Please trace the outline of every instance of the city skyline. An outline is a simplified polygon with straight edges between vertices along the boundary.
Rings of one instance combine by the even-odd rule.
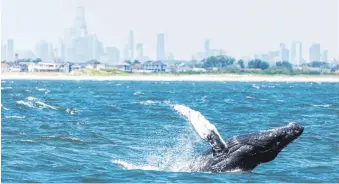
[[[169,17],[160,15],[160,17],[156,23],[154,23],[154,27],[142,30],[140,30],[140,27],[134,25],[135,22],[128,17],[121,16],[120,19],[127,19],[125,20],[120,20],[127,23],[128,28],[133,28],[128,30],[122,34],[122,30],[117,30],[122,24],[116,24],[120,22],[105,22],[103,16],[95,15],[93,14],[102,8],[102,4],[105,5],[112,4],[111,2],[102,0],[100,2],[96,7],[96,9],[90,6],[91,2],[84,0],[82,1],[67,1],[67,3],[63,2],[66,8],[65,9],[67,15],[72,15],[67,18],[68,25],[61,26],[59,19],[62,19],[60,14],[60,18],[51,19],[50,23],[54,21],[59,24],[57,24],[57,29],[65,29],[70,26],[74,24],[74,18],[79,19],[76,24],[80,27],[83,25],[87,25],[83,28],[83,32],[77,33],[78,34],[88,34],[98,36],[95,39],[102,41],[105,47],[114,47],[119,49],[120,53],[123,53],[127,43],[128,45],[128,54],[132,54],[132,57],[135,58],[136,51],[135,44],[142,44],[142,52],[145,56],[149,56],[153,60],[157,59],[158,47],[158,34],[163,34],[165,42],[164,47],[166,49],[164,55],[166,56],[173,55],[178,59],[191,60],[192,56],[199,52],[204,52],[206,49],[205,41],[208,40],[208,46],[210,50],[214,49],[225,50],[227,54],[238,58],[247,57],[252,57],[256,54],[263,54],[269,52],[269,51],[280,50],[279,43],[286,43],[286,48],[289,49],[291,54],[291,47],[290,45],[297,41],[302,44],[302,54],[306,61],[309,56],[309,48],[314,44],[320,44],[322,49],[326,49],[323,51],[326,56],[326,58],[331,59],[338,56],[337,50],[338,46],[336,42],[337,39],[332,39],[338,37],[338,35],[332,33],[338,30],[336,25],[338,18],[330,16],[337,10],[336,6],[330,6],[333,5],[337,5],[337,3],[333,1],[329,1],[326,3],[321,3],[322,7],[317,8],[320,17],[320,12],[320,10],[330,12],[322,16],[333,21],[329,21],[329,23],[327,26],[322,19],[319,23],[320,18],[314,19],[313,24],[318,26],[314,27],[315,31],[311,29],[306,29],[305,33],[313,39],[301,39],[300,37],[296,38],[296,36],[287,36],[282,34],[280,39],[273,38],[272,34],[268,34],[264,35],[260,41],[256,41],[257,38],[253,36],[259,33],[253,34],[251,37],[251,32],[258,32],[257,28],[262,31],[261,27],[251,26],[255,29],[241,30],[246,33],[247,33],[247,37],[239,39],[240,38],[231,39],[227,40],[226,38],[232,36],[236,30],[243,26],[236,25],[250,22],[245,19],[249,17],[244,16],[236,18],[231,22],[236,24],[230,24],[229,28],[230,27],[235,29],[227,33],[227,27],[220,26],[216,28],[222,28],[221,30],[217,29],[212,30],[210,26],[200,28],[203,30],[198,30],[195,32],[188,32],[192,29],[186,26],[181,27],[179,26],[174,26],[174,28],[169,28],[165,29],[164,23],[168,22],[174,25],[180,24],[180,20],[178,23],[174,23],[174,17],[173,19]],[[47,36],[49,39],[46,38],[46,33],[42,31],[43,30],[49,30],[45,27],[49,26],[37,27],[41,29],[41,37],[41,38],[37,40],[34,38],[38,37],[34,34],[30,34],[22,33],[27,31],[12,31],[13,24],[9,23],[9,21],[14,18],[9,16],[14,13],[9,13],[9,11],[18,1],[8,1],[4,0],[2,6],[3,13],[2,18],[3,22],[2,27],[2,44],[6,44],[7,40],[13,39],[15,42],[15,50],[34,50],[35,45],[42,40],[45,40],[54,45],[58,45],[59,39],[64,37],[63,33],[57,33],[61,31],[50,32],[51,34]],[[104,33],[103,30],[97,29],[98,24],[93,23],[98,20],[102,29],[102,24],[108,25],[105,27],[110,28],[110,24],[116,25],[114,31],[109,35],[105,35],[105,31]],[[195,18],[190,16],[187,18],[183,18],[186,20],[190,20],[190,23],[199,22],[197,23],[205,26],[206,22],[198,19],[202,17]],[[333,29],[323,29],[324,33],[320,34],[314,34],[320,27],[330,27],[328,25],[333,26]],[[259,0],[255,2],[260,2],[266,4],[266,8],[270,7],[273,4],[267,1]],[[25,17],[19,16],[17,12],[15,18],[19,24]],[[84,9],[83,13],[75,13],[78,12],[83,12],[81,11],[75,11],[75,8],[82,7],[78,4],[83,5]],[[221,18],[214,16],[217,20],[225,19],[229,21],[226,15],[229,10],[225,11],[225,17],[221,16]],[[228,5],[237,7],[239,4],[235,2],[231,1],[227,1]],[[314,10],[316,6],[314,5],[319,5],[319,3],[312,2],[310,5],[310,9]],[[46,6],[46,10],[50,6],[38,0],[30,0],[30,2],[39,2]],[[40,23],[42,19],[31,19],[27,17],[31,22]],[[59,5],[55,9],[61,8],[60,7],[60,2],[52,1],[51,5]],[[298,34],[294,34],[297,35],[302,31],[298,31],[299,27],[294,24],[294,28]],[[311,16],[308,12],[303,10],[304,17]],[[276,21],[281,20],[285,20],[275,14]],[[212,12],[210,9],[205,11],[207,17],[209,16],[208,14]],[[264,14],[255,16],[253,20],[255,22],[256,18],[262,17]],[[285,1],[288,3],[277,2],[281,5],[292,3],[289,1]],[[125,3],[116,3],[114,5],[125,6]],[[255,23],[264,23],[271,20],[263,20]],[[298,7],[303,4],[299,2],[293,4]],[[136,21],[143,24],[142,17]],[[119,37],[119,40],[113,41],[111,40],[116,37]],[[218,1],[212,1],[216,3],[222,4],[224,2]],[[46,14],[45,18],[50,16],[53,12]],[[184,7],[188,6],[187,2],[182,4]],[[207,23],[207,25],[215,24],[215,20],[211,23]],[[157,23],[160,23],[160,28],[156,28]],[[199,5],[205,5],[201,2],[195,3]],[[196,32],[200,32],[198,36],[194,36]],[[160,4],[153,1],[149,1],[155,3],[156,6]],[[131,43],[131,33],[133,33],[133,38]],[[220,31],[218,34],[212,34],[219,30]],[[225,33],[220,36],[220,32],[224,31]],[[69,9],[74,6],[73,12]],[[27,27],[27,29],[32,31],[31,27]],[[267,39],[264,37],[272,37],[272,39]],[[286,31],[291,31],[288,26]],[[19,7],[16,11],[22,11]],[[107,11],[107,9],[103,8],[103,12]],[[17,25],[13,27],[19,27],[23,25]],[[300,17],[293,17],[296,19],[300,19]],[[170,7],[174,7],[174,2]],[[145,19],[145,23],[150,21]],[[308,23],[302,22],[307,25],[305,26],[306,28]],[[29,8],[30,4],[26,3]],[[213,6],[211,7],[217,8],[217,6]],[[294,7],[292,10],[298,9]],[[179,8],[179,12],[183,10]],[[193,24],[193,28],[197,27]],[[56,37],[51,37],[56,34]],[[287,18],[286,18],[286,20],[292,20]],[[237,21],[238,19],[244,21]],[[25,2],[19,2],[25,4]],[[168,5],[168,2],[164,3]],[[258,11],[261,9],[258,7]],[[245,34],[240,32],[239,34]],[[59,54],[61,52],[59,48]],[[253,47],[255,48],[250,48],[250,46]],[[41,12],[44,13],[45,10]],[[269,12],[273,13],[271,10]],[[268,27],[275,26],[272,25]],[[132,41],[133,45],[131,46]],[[198,9],[202,7],[198,7]],[[164,18],[163,20],[160,18]],[[138,4],[137,2],[134,3]],[[84,19],[81,18],[84,17]],[[177,40],[180,39],[180,41]]]

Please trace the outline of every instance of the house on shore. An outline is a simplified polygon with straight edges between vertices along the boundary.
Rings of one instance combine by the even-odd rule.
[[[69,63],[55,62],[41,62],[37,63],[33,63],[28,66],[28,72],[70,72],[70,65]]]
[[[1,63],[1,73],[4,73],[9,71],[9,64],[5,63]]]
[[[143,64],[143,69],[144,71],[153,72],[165,72],[167,67],[167,65],[160,61],[148,61],[144,63]]]

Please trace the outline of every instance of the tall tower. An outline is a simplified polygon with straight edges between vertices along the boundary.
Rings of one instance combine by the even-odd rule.
[[[10,62],[14,61],[14,53],[15,55],[14,50],[14,41],[11,39],[10,38],[7,42],[7,61],[11,61]]]
[[[142,60],[144,56],[143,55],[143,44],[139,43],[136,45],[137,58],[140,62]]]
[[[290,55],[290,60],[293,64],[298,65],[302,64],[303,59],[302,54],[302,43],[299,41],[293,41],[292,43]]]
[[[310,62],[315,61],[320,61],[321,54],[320,51],[320,44],[312,44],[312,45],[309,50],[309,60]]]
[[[133,60],[135,59],[134,56],[134,32],[132,31],[130,31],[129,38],[129,56],[130,58],[128,59]]]
[[[87,34],[87,25],[85,19],[85,11],[84,7],[79,6],[79,7],[76,8],[76,16],[74,28],[77,35],[78,36],[80,37],[88,35]]]
[[[280,61],[289,61],[289,51],[286,47],[284,43],[281,43],[280,46]]]
[[[7,52],[7,48],[6,45],[2,45],[1,52],[1,61],[7,60],[6,56]]]
[[[165,45],[164,35],[165,34],[161,33],[157,35],[157,60],[165,60],[166,56],[165,58],[165,48],[164,44]]]
[[[204,49],[206,57],[209,57],[210,55],[210,41],[209,40],[205,40],[204,45]]]

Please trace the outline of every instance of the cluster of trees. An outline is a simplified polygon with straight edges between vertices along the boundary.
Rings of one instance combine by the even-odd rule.
[[[253,59],[255,60],[251,60],[248,64],[248,68],[259,69],[265,70],[265,69],[269,68],[269,64],[268,62],[257,59]]]
[[[200,67],[207,68],[215,68],[213,67],[220,68],[226,68],[226,67],[234,64],[235,63],[235,59],[231,57],[225,56],[213,56],[206,58],[202,60],[202,66]]]
[[[326,62],[316,61],[312,61],[312,62],[307,64],[307,66],[317,68],[329,68],[329,64]]]

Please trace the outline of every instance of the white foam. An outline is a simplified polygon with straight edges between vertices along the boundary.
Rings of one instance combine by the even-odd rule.
[[[5,107],[1,104],[1,108],[5,110],[9,110],[9,109]]]
[[[17,119],[22,119],[26,117],[24,116],[5,116],[5,118],[9,118],[10,120],[10,118]]]
[[[257,84],[252,84],[252,87],[258,89],[260,89],[260,86],[256,85]]]
[[[46,91],[48,89],[42,88],[36,88],[36,90],[41,91]]]
[[[250,99],[254,99],[256,98],[251,96],[247,96],[245,98]]]
[[[331,107],[333,105],[329,104],[325,104],[315,105],[314,104],[311,106],[318,107]]]
[[[23,105],[29,107],[34,108],[34,105],[30,102],[26,102],[22,100],[18,101],[15,102],[19,105]]]
[[[25,98],[30,101],[37,100],[37,98],[33,97],[30,96],[30,97]]]
[[[136,91],[138,92],[134,92],[133,95],[136,96],[144,95],[144,93],[140,91]]]
[[[58,108],[47,104],[43,102],[39,101],[38,101],[34,103],[36,103],[36,104],[46,108],[55,109],[53,110],[58,110]]]
[[[141,101],[140,104],[145,105],[149,105],[157,103],[158,102],[155,102],[151,100],[147,100],[145,101]]]
[[[130,170],[134,170],[138,169],[143,170],[161,170],[158,168],[153,166],[143,165],[135,165],[131,163],[126,162],[121,160],[112,160],[112,163],[115,164],[122,166],[125,169]]]

